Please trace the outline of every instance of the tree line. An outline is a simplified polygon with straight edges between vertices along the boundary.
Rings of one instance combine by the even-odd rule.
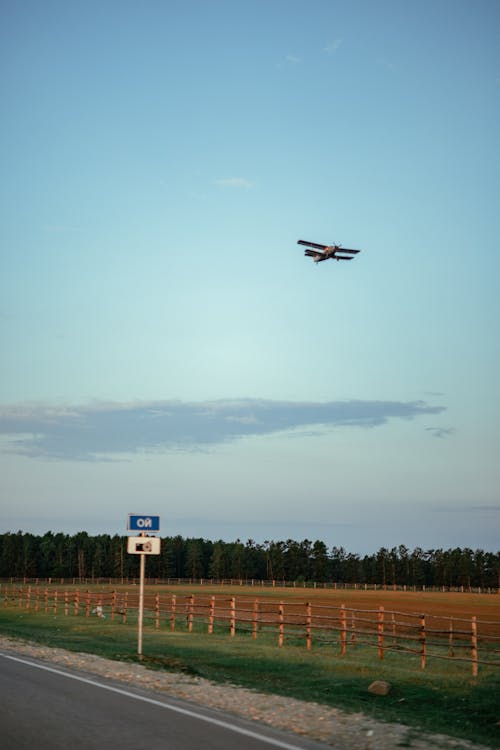
[[[424,550],[419,547],[412,550],[403,545],[389,549],[382,546],[376,553],[361,556],[347,551],[341,546],[328,547],[321,540],[285,541],[266,541],[260,544],[251,539],[244,542],[211,541],[201,538],[184,538],[180,535],[162,538],[161,555],[147,557],[147,578],[227,579],[330,583],[363,584],[390,586],[500,588],[500,554],[466,548]],[[42,536],[21,532],[0,534],[0,578],[66,578],[89,579],[105,578],[128,579],[138,577],[138,556],[126,553],[127,536],[102,534],[91,537],[86,531],[71,535],[49,531]]]

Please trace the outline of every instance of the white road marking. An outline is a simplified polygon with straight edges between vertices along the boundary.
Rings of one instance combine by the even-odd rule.
[[[291,744],[238,726],[200,713],[148,697],[135,694],[131,692],[87,678],[69,673],[58,669],[0,652],[1,657],[53,673],[134,699],[148,703],[211,724],[221,727],[228,730],[286,750],[304,750],[300,746]]]

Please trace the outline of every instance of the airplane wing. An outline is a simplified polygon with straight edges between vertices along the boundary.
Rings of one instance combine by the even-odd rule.
[[[356,254],[360,252],[360,250],[356,249],[350,249],[342,247],[340,247],[341,252],[346,253],[351,253]]]
[[[328,246],[328,245],[321,244],[308,242],[303,240],[299,240],[296,244],[304,245],[324,251]]]
[[[353,258],[353,256],[344,256],[335,254],[337,255],[333,256],[332,255],[332,259],[339,260],[352,260]]]

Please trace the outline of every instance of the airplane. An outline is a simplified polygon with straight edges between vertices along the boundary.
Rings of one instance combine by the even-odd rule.
[[[361,250],[344,248],[340,245],[323,245],[302,240],[298,240],[297,244],[306,246],[305,256],[313,258],[314,262],[317,263],[329,259],[329,258],[337,260],[351,260],[355,254],[359,253]],[[351,255],[346,255],[343,253],[348,253]],[[340,252],[344,254],[338,254]]]

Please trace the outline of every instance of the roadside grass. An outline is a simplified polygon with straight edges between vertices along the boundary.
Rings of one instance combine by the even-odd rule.
[[[183,672],[203,677],[216,682],[242,686],[264,692],[292,697],[354,712],[361,712],[383,721],[396,721],[419,730],[442,733],[479,742],[491,747],[500,747],[499,701],[500,689],[500,671],[492,667],[480,667],[478,678],[471,678],[468,664],[433,659],[428,661],[427,670],[421,672],[419,658],[388,651],[383,661],[378,660],[376,650],[359,646],[340,657],[337,645],[322,645],[309,651],[286,640],[283,648],[277,648],[275,636],[260,635],[256,642],[249,633],[238,633],[234,638],[217,633],[173,631],[146,626],[144,632],[142,663],[149,668]],[[0,633],[6,636],[73,651],[96,654],[110,659],[137,662],[137,626],[132,620],[126,624],[108,619],[73,617],[62,614],[31,613],[17,609],[0,609]],[[393,687],[388,696],[374,696],[366,690],[374,679],[388,680]]]

